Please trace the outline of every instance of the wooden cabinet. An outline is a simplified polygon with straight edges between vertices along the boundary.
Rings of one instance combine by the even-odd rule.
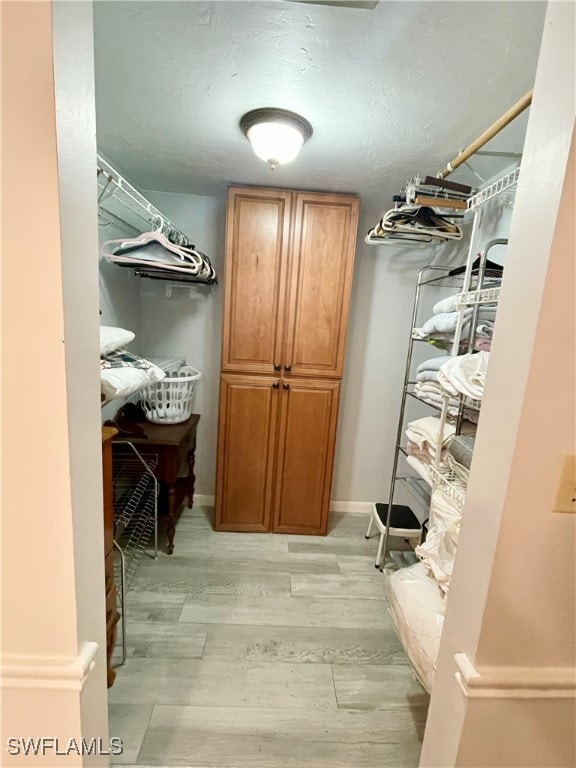
[[[340,382],[306,379],[290,380],[228,374],[221,377],[216,530],[322,534],[326,533]]]
[[[283,358],[282,347],[286,286],[286,276],[289,255],[292,196],[290,192],[270,190],[244,189],[231,189],[228,200],[225,279],[225,307],[222,352],[222,371],[273,374]]]
[[[359,201],[355,197],[245,188],[230,188],[228,201],[225,288],[225,306],[222,353],[222,372],[270,373],[287,372],[300,376],[341,378],[354,257]]]
[[[332,381],[298,379],[283,382],[280,397],[281,401],[277,464],[275,470],[274,514],[272,531],[282,533],[294,533],[322,535],[326,533],[331,484],[340,383]]]
[[[273,465],[276,440],[279,380],[264,376],[222,375],[220,391],[216,503],[216,530],[264,532],[270,529],[273,482]]]
[[[344,352],[355,248],[359,201],[356,197],[294,191],[236,187],[229,190],[227,219],[225,287],[216,496],[216,530],[326,534],[340,380],[343,372]]]

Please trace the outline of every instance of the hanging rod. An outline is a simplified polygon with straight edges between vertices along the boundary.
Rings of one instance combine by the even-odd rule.
[[[438,178],[445,178],[455,170],[474,154],[526,109],[531,105],[533,92],[534,91],[530,90],[474,141],[467,147],[463,150],[437,174]]]

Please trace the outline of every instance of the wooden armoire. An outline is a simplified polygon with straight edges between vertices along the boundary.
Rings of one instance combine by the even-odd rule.
[[[326,535],[338,409],[355,248],[359,205],[358,197],[287,190],[232,187],[228,193],[225,284],[216,489],[216,531],[271,532]]]

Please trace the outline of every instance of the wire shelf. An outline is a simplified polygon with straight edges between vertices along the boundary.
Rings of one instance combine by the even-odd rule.
[[[429,470],[433,486],[433,490],[438,489],[442,490],[454,503],[459,511],[462,512],[464,506],[466,493],[466,486],[458,476],[451,470],[444,469],[440,470],[432,465],[430,465]]]
[[[163,214],[117,171],[99,155],[97,157],[98,205],[100,210],[111,215],[136,230],[142,231],[142,224],[146,225],[144,229],[160,230],[172,241],[181,245],[190,245],[189,238]],[[126,221],[116,214],[117,210],[124,213],[129,212],[131,216],[137,217],[135,223]]]
[[[460,294],[455,301],[455,308],[458,309],[475,305],[494,304],[498,303],[500,292],[500,286],[496,286],[489,288],[484,288]]]
[[[157,514],[158,482],[153,472],[158,464],[158,454],[140,454],[130,441],[115,441],[113,445],[113,472],[115,541],[121,550],[124,563],[124,586],[126,591],[136,571],[138,564],[148,545],[152,550],[152,557],[157,558]]]
[[[499,179],[495,182],[468,199],[467,206],[467,211],[472,211],[514,186],[518,181],[520,173],[520,168],[516,168],[515,170]]]
[[[438,287],[463,288],[465,276],[463,271],[461,274],[455,275],[445,274],[440,276],[419,281],[419,286],[428,285],[432,285]],[[471,286],[472,292],[489,288],[499,287],[502,279],[502,270],[492,269],[486,269],[482,283],[482,285],[478,286],[478,275],[473,273],[471,277]]]

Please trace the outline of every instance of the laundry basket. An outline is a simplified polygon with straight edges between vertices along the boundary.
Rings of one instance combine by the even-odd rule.
[[[196,384],[202,373],[190,366],[183,366],[176,372],[172,373],[159,381],[143,388],[141,392],[141,405],[147,420],[154,423],[163,424],[174,424],[186,421],[192,413],[193,396]]]

